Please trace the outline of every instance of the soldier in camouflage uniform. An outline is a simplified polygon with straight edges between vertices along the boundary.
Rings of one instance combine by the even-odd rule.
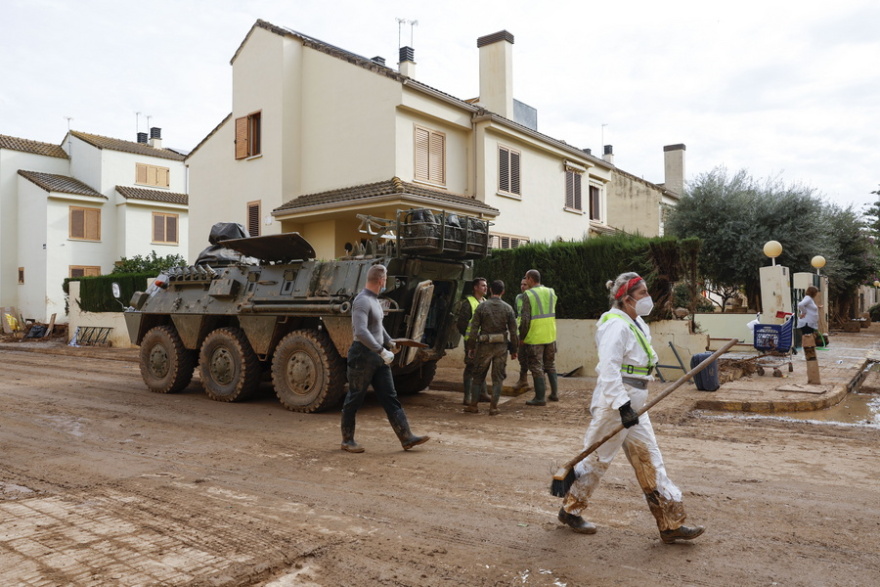
[[[499,413],[497,406],[506,374],[507,352],[513,359],[517,358],[518,340],[515,315],[512,307],[501,299],[504,292],[504,283],[498,279],[491,283],[491,299],[477,306],[470,324],[467,335],[467,342],[473,347],[474,367],[473,382],[464,412],[478,413],[479,390],[485,388],[485,381],[490,365],[492,370],[492,394],[489,415],[495,415]]]

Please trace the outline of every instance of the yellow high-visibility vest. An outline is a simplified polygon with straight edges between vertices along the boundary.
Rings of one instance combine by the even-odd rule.
[[[539,285],[524,292],[529,298],[531,315],[528,332],[523,342],[531,345],[548,344],[556,341],[557,335],[555,316],[555,308],[557,299],[554,289]]]
[[[653,365],[652,359],[654,354],[651,346],[648,342],[645,333],[633,322],[628,325],[630,329],[634,334],[640,345],[648,356],[648,367],[641,367],[630,365],[622,365],[621,372],[628,374],[635,374],[650,375]],[[616,318],[625,319],[622,315],[611,312],[607,312],[598,323],[601,324],[607,321],[611,318]]]

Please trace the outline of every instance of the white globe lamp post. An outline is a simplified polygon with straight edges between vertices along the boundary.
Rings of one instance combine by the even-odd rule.
[[[772,265],[776,266],[775,265],[775,259],[781,255],[783,249],[781,244],[778,241],[772,240],[764,244],[763,249],[763,253],[772,260]]]

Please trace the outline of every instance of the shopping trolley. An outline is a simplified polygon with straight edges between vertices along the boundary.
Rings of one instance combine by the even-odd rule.
[[[793,331],[794,319],[789,313],[782,324],[756,324],[754,330],[754,348],[763,354],[755,358],[756,364],[756,372],[760,375],[765,375],[765,368],[772,368],[774,377],[782,377],[781,366],[787,364],[789,373],[793,371],[792,357],[794,348],[793,341]]]

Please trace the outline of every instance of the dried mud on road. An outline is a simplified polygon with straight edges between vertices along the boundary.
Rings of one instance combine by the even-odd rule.
[[[587,516],[600,530],[593,536],[573,534],[555,521],[561,501],[547,491],[554,468],[580,450],[591,386],[589,378],[563,380],[560,403],[538,409],[524,406],[525,396],[508,400],[497,417],[461,413],[460,393],[432,390],[403,400],[414,431],[433,440],[407,453],[401,450],[378,404],[370,398],[358,417],[357,438],[368,450],[360,456],[339,451],[338,412],[306,415],[285,411],[266,384],[264,396],[244,404],[214,403],[202,393],[198,378],[180,394],[160,395],[146,391],[135,362],[3,350],[0,384],[0,585],[74,585],[469,586],[693,585],[710,586],[875,585],[880,574],[880,492],[877,429],[751,419],[719,419],[695,412],[674,394],[651,416],[670,476],[682,488],[689,521],[707,526],[706,534],[693,543],[663,545],[630,467],[622,454],[610,467]]]

